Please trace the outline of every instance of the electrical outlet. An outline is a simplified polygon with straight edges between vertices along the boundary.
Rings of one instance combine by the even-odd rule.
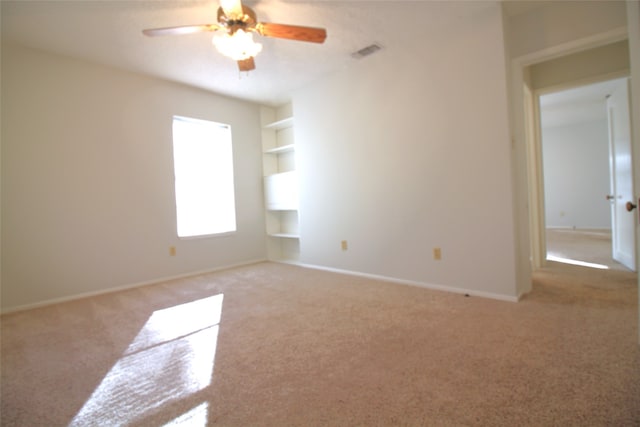
[[[169,255],[172,256],[176,256],[176,247],[174,246],[170,246],[169,249]]]
[[[348,250],[348,242],[346,240],[342,240],[341,243],[341,249],[344,251]]]
[[[442,257],[441,248],[437,247],[433,249],[433,259],[436,260],[441,260]]]

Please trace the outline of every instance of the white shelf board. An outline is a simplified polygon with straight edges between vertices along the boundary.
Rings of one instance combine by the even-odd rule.
[[[264,126],[264,130],[265,129],[277,130],[286,128],[294,126],[293,125],[293,117],[289,117],[275,122],[270,123]]]
[[[281,154],[289,152],[293,152],[295,149],[295,145],[293,144],[288,144],[290,145],[286,145],[273,148],[265,150],[263,154],[272,154],[274,155]]]
[[[271,237],[283,238],[298,239],[299,237],[299,235],[298,234],[290,233],[269,233],[268,235]]]

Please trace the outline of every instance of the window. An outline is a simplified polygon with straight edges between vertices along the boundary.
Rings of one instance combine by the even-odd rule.
[[[178,237],[187,237],[208,235],[232,232],[236,230],[236,223],[231,130],[228,125],[202,120],[173,116],[173,142],[177,228]]]

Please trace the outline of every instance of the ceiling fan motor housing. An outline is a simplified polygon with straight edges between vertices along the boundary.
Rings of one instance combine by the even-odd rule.
[[[218,8],[217,15],[217,19],[219,23],[228,29],[230,35],[233,35],[238,30],[253,31],[257,23],[256,13],[249,6],[242,5],[243,16],[228,18],[221,6]]]

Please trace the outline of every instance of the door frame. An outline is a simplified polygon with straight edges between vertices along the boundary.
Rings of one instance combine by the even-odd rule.
[[[543,172],[542,165],[542,148],[540,124],[539,99],[540,94],[599,81],[626,76],[619,73],[615,73],[590,79],[577,80],[564,85],[538,90],[533,90],[530,85],[528,71],[531,65],[553,59],[627,39],[627,30],[625,26],[610,31],[549,48],[516,58],[512,62],[512,98],[517,108],[522,108],[521,113],[515,116],[514,124],[524,143],[524,165],[527,176],[527,196],[525,213],[528,217],[531,270],[535,271],[545,266],[546,262],[546,247],[545,222]]]
[[[543,141],[541,123],[541,117],[542,111],[539,106],[540,97],[549,94],[608,81],[622,79],[630,79],[630,73],[625,71],[604,74],[585,79],[579,79],[562,84],[534,90],[533,93],[533,99],[534,107],[532,113],[534,116],[532,120],[535,126],[534,132],[527,133],[531,136],[530,153],[531,151],[532,169],[536,169],[535,177],[535,181],[529,181],[535,184],[536,204],[535,219],[533,222],[532,233],[535,229],[537,239],[535,243],[537,246],[531,248],[537,252],[537,258],[539,261],[535,268],[540,268],[546,265],[547,248],[546,241],[546,220],[545,197],[543,152],[542,153]],[[615,218],[611,218],[612,225]],[[527,96],[524,97],[526,102]],[[532,247],[534,243],[532,240]]]

